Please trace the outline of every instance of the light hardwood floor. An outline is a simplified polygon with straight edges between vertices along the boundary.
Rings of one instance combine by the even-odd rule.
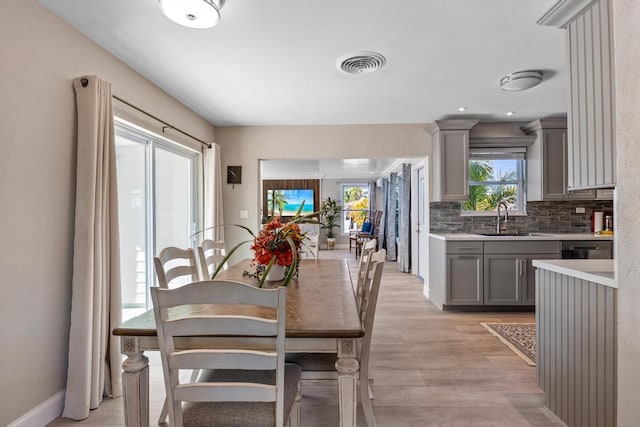
[[[480,322],[534,322],[534,313],[459,313],[438,311],[422,294],[423,284],[413,275],[400,273],[396,263],[388,262],[385,266],[374,327],[370,366],[374,377],[373,390],[374,394],[373,407],[378,426],[538,426],[555,425],[543,407],[544,397],[535,380],[535,368],[529,366],[481,326]],[[302,425],[308,427],[338,426],[337,386],[333,384],[305,383],[303,387],[302,414]],[[106,399],[85,421],[75,422],[60,418],[48,425],[57,427],[77,426],[124,426],[122,399]],[[157,353],[149,351],[150,365],[150,398],[151,425],[155,425],[164,397],[160,360]],[[320,251],[322,258],[348,258],[353,270],[357,267],[353,254],[346,251]],[[358,412],[358,426],[366,425],[363,414]]]

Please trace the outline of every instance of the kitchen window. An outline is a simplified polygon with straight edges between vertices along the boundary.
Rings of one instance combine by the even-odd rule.
[[[199,153],[164,138],[118,120],[115,124],[115,133],[117,168],[120,236],[121,281],[123,321],[151,308],[149,290],[156,280],[152,259],[163,247],[172,246],[184,248],[193,246],[190,236],[198,229]]]
[[[487,150],[471,150],[469,157],[469,199],[461,203],[462,215],[495,215],[499,203],[505,203],[508,207],[509,214],[526,214],[525,205],[525,151],[515,147],[514,149]]]

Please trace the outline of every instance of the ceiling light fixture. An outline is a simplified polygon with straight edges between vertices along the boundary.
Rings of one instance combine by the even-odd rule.
[[[220,19],[220,10],[223,6],[226,0],[159,0],[159,6],[165,16],[177,24],[187,27],[197,29],[206,29],[217,25]]]
[[[512,116],[515,115],[515,112],[513,111],[509,111],[505,114],[508,116]]]
[[[543,74],[539,71],[533,70],[526,70],[512,73],[505,76],[500,79],[500,89],[507,91],[522,91],[533,87],[541,83]]]
[[[460,112],[465,112],[467,109],[467,107],[459,107],[458,110]]]

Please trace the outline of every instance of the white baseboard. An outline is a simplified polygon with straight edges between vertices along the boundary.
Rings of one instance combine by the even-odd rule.
[[[65,389],[63,389],[22,416],[11,423],[10,423],[8,427],[40,427],[45,426],[52,421],[61,416],[64,409]]]

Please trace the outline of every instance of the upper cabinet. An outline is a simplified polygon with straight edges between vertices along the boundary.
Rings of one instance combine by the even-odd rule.
[[[594,190],[569,191],[567,183],[567,122],[563,119],[541,119],[529,123],[521,128],[525,133],[536,137],[534,143],[527,147],[527,201],[535,201],[578,199],[594,199],[596,196]]]
[[[569,189],[588,189],[613,187],[616,183],[615,154],[615,132],[613,48],[612,31],[611,0],[561,0],[537,22],[546,25],[553,25],[566,29],[567,50],[569,58],[570,74],[568,108],[568,147],[567,184]]]
[[[469,193],[468,175],[469,171],[469,130],[479,121],[475,120],[442,120],[430,125],[427,129],[433,137],[432,162],[433,174],[432,201],[463,201],[468,199]]]

